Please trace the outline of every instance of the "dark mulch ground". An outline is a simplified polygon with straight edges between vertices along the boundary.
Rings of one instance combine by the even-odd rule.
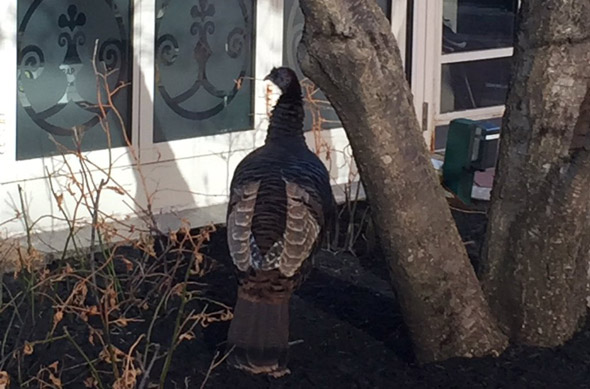
[[[279,380],[252,376],[221,366],[213,371],[207,385],[213,388],[590,388],[590,325],[564,346],[557,349],[547,349],[512,346],[500,358],[459,359],[423,366],[414,363],[410,341],[395,299],[388,282],[388,272],[382,261],[369,257],[359,259],[350,255],[336,256],[323,252],[316,260],[313,272],[292,301],[291,312],[291,339],[303,341],[293,346],[290,358],[291,375]],[[183,366],[177,366],[178,382],[186,375],[197,375],[206,366],[216,345],[223,342],[228,324],[218,324],[204,331],[202,341],[187,347]],[[486,216],[481,214],[469,214],[454,212],[455,217],[471,258],[476,263],[485,229]],[[218,251],[220,266],[209,281],[211,290],[220,298],[232,303],[230,288],[232,278],[226,254]],[[223,247],[223,243],[213,242],[219,247]]]
[[[565,346],[555,349],[546,349],[512,346],[500,358],[459,359],[421,366],[414,362],[409,338],[393,293],[389,286],[387,269],[379,258],[379,253],[375,252],[360,258],[351,255],[323,253],[316,258],[314,270],[292,301],[291,310],[291,339],[296,342],[292,347],[289,365],[293,373],[281,379],[252,376],[229,368],[224,364],[213,370],[207,382],[207,388],[590,388],[590,324]],[[176,352],[167,387],[198,388],[203,380],[216,351],[223,351],[228,322],[212,324],[198,333],[194,340],[182,343]],[[207,248],[208,256],[215,259],[214,270],[205,277],[207,297],[232,305],[235,298],[235,280],[224,242],[224,230],[219,230]],[[485,229],[486,215],[455,213],[458,225],[473,261],[477,262],[479,249]],[[75,356],[75,350],[52,350],[47,353],[68,352]],[[45,352],[40,347],[34,354]],[[83,387],[72,383],[69,387]],[[126,338],[136,339],[131,333]]]

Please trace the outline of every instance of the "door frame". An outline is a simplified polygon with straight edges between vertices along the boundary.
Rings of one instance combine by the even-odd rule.
[[[411,82],[416,112],[426,143],[430,150],[434,152],[435,138],[435,129],[439,126],[447,125],[453,120],[459,118],[466,118],[474,120],[482,120],[502,117],[505,110],[504,105],[441,113],[441,99],[442,65],[451,63],[476,61],[480,60],[511,57],[513,53],[513,47],[499,48],[444,54],[441,49],[442,36],[443,0],[429,0],[427,1],[414,1],[413,27],[414,31],[412,53],[413,57]]]

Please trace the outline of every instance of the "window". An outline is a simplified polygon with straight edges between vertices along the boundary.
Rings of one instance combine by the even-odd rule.
[[[264,103],[259,80],[270,67],[279,65],[281,54],[283,64],[295,68],[303,79],[295,55],[303,27],[303,16],[297,0],[284,0],[280,9],[270,0],[206,0],[180,1],[164,0],[132,2],[128,0],[57,0],[53,1],[17,0],[16,68],[17,72],[15,129],[14,144],[16,160],[34,160],[74,149],[78,139],[84,152],[120,148],[123,154],[127,138],[143,150],[142,161],[149,162],[187,157],[221,150],[206,138],[214,135],[249,130],[260,124]],[[123,84],[114,97],[115,112],[107,106],[104,87],[98,86],[93,66],[95,41],[97,45],[96,65],[99,71],[109,72],[109,86],[111,90]],[[322,101],[323,128],[340,127],[337,116],[321,92],[314,96]],[[377,0],[389,19],[392,11],[392,0]],[[312,117],[308,112],[305,129],[311,128]],[[107,108],[105,118],[101,117],[100,105]],[[275,34],[281,22],[283,35]],[[258,25],[255,20],[259,15],[265,20]],[[255,48],[260,42],[261,52],[256,55]],[[106,122],[109,130],[107,135],[104,128]]]
[[[453,63],[444,63],[442,67],[441,113],[456,111],[462,111],[471,109],[503,105],[505,101],[510,78],[511,62],[510,57]]]
[[[442,39],[441,46],[441,81],[440,110],[441,114],[457,111],[463,111],[480,108],[499,106],[504,104],[510,78],[512,47],[514,37],[515,19],[517,8],[517,0],[444,0],[443,7]]]
[[[153,141],[161,142],[253,128],[253,108],[252,93],[253,29],[254,23],[253,0],[234,0],[216,1],[202,0],[197,2],[158,0],[156,4],[155,59],[155,89]]]
[[[456,118],[465,118],[478,121],[498,118],[502,117],[510,80],[512,65],[513,45],[516,28],[516,15],[520,0],[444,0],[431,2],[413,1],[412,91],[415,99],[415,107],[425,140],[433,151],[445,141],[437,138],[446,131],[439,131]]]
[[[443,34],[442,49],[443,53],[459,52],[511,47],[513,43],[515,22],[515,16],[517,9],[517,2],[513,0],[444,0],[443,11]]]
[[[253,75],[255,13],[254,0],[215,1],[211,0],[185,1],[157,0],[150,20],[155,25],[153,54],[144,49],[138,57],[132,54],[132,31],[139,33],[147,28],[134,29],[130,0],[63,1],[46,2],[31,0],[19,0],[17,4],[18,39],[17,80],[16,160],[22,160],[50,156],[75,148],[78,138],[84,151],[101,150],[125,146],[125,136],[131,140],[132,97],[150,105],[153,117],[135,115],[136,120],[153,129],[151,134],[141,133],[143,144],[153,144],[253,128]],[[102,106],[107,104],[104,88],[98,89],[92,62],[95,42],[98,42],[96,64],[99,70],[109,72],[109,86],[111,90],[122,84],[129,85],[116,92],[114,103],[120,118],[109,109],[101,126],[98,94],[102,96]],[[144,63],[148,62],[154,65],[153,99],[144,93],[152,88],[132,88],[134,57]],[[140,2],[138,8],[149,8],[148,2]],[[104,122],[108,125],[110,137],[105,133]],[[132,96],[132,90],[141,95]]]
[[[242,157],[264,142],[269,101],[264,77],[274,67],[283,64],[299,69],[294,55],[303,25],[303,18],[296,0],[18,0],[0,2],[0,12],[6,16],[0,28],[0,73],[5,76],[0,94],[0,163],[4,168],[0,176],[1,199],[8,204],[19,198],[19,185],[26,192],[30,219],[39,221],[34,228],[56,231],[68,228],[55,204],[48,210],[53,193],[48,174],[58,180],[67,180],[69,169],[78,166],[78,156],[67,152],[76,148],[79,139],[93,175],[99,177],[106,172],[142,205],[147,201],[145,192],[153,194],[151,206],[163,214],[174,212],[184,213],[194,225],[223,220],[227,192],[233,170]],[[394,25],[392,29],[403,41],[407,0],[377,0]],[[336,150],[345,150],[348,141],[331,107],[323,102],[324,128],[332,128],[328,143]],[[107,191],[102,198],[109,214],[130,216],[135,206],[120,200],[118,192]],[[337,153],[332,160],[336,183],[349,180],[347,153]],[[98,84],[93,65],[109,73],[109,89],[118,89],[111,108],[106,105],[104,88]],[[0,212],[0,221],[14,217],[13,209],[5,206]],[[131,165],[142,164],[141,177]],[[13,232],[23,232],[16,224],[10,227]],[[99,111],[100,102],[107,109],[104,115]],[[197,208],[208,208],[206,212],[192,212]],[[126,147],[128,138],[132,143],[132,149]],[[110,131],[104,132],[106,122]]]
[[[58,152],[57,143],[69,149],[75,148],[73,139],[79,137],[83,150],[103,149],[109,146],[116,147],[124,144],[123,130],[129,132],[130,88],[124,88],[116,94],[114,102],[122,117],[119,121],[110,108],[106,108],[106,121],[110,129],[110,141],[101,125],[99,118],[100,113],[96,77],[92,63],[95,41],[97,45],[96,65],[99,71],[113,72],[109,78],[109,86],[114,89],[117,85],[131,81],[131,60],[130,33],[131,8],[129,0],[99,1],[60,1],[46,2],[27,0],[19,0],[17,8],[18,25],[16,159],[20,160],[47,156]],[[105,94],[103,89],[101,103],[106,106]]]

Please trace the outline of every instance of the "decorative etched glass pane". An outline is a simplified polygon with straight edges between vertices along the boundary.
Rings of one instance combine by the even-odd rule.
[[[295,70],[300,80],[305,80],[304,76],[297,60],[297,48],[303,33],[304,21],[304,17],[299,5],[299,0],[284,0],[284,23],[283,64]],[[325,96],[321,91],[317,91],[311,96],[303,96],[308,99],[312,97],[314,101],[307,101],[304,129],[309,131],[312,127],[314,120],[318,120],[317,115],[321,116],[321,128],[325,129],[341,127],[339,120],[337,115]],[[391,0],[377,0],[378,4],[389,20],[391,16]],[[305,95],[305,85],[312,85],[309,81],[303,81]]]
[[[252,74],[253,0],[156,0],[155,83],[154,142],[161,142],[253,128],[252,87]]]
[[[443,7],[443,33],[442,52],[447,53],[508,47],[512,47],[514,38],[515,18],[519,0],[444,0]]]
[[[17,146],[16,155],[19,160],[51,155],[59,152],[56,142],[71,150],[76,146],[75,138],[79,138],[83,151],[109,148],[109,137],[111,148],[124,145],[123,129],[130,135],[129,117],[131,89],[127,87],[121,88],[114,96],[114,102],[121,119],[108,107],[105,87],[100,87],[101,99],[99,104],[97,80],[92,61],[96,41],[98,41],[96,61],[98,71],[109,72],[108,83],[111,90],[131,80],[130,21],[130,0],[56,0],[52,1],[34,0],[18,0],[18,35]],[[105,126],[100,123],[101,115],[100,105],[106,111]],[[105,133],[105,128],[109,129],[110,137]]]
[[[459,63],[445,64],[442,67],[441,106],[441,113],[501,105],[505,104],[511,70],[512,58],[502,58]]]

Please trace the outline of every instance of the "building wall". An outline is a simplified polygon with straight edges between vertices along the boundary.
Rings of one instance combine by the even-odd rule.
[[[52,88],[39,89],[35,82],[42,72],[64,73],[69,81],[81,74],[75,56],[67,50],[74,45],[87,70],[91,65],[92,29],[100,31],[101,23],[91,23],[97,16],[89,6],[104,7],[107,1],[45,1],[19,0],[0,4],[0,11],[5,15],[0,30],[0,72],[5,76],[0,94],[0,236],[25,236],[28,228],[47,249],[60,247],[72,226],[68,220],[76,219],[75,229],[82,240],[86,239],[93,204],[87,188],[111,177],[101,195],[101,219],[117,225],[116,234],[135,237],[145,223],[145,210],[149,205],[162,229],[175,228],[184,220],[194,226],[223,222],[229,181],[236,165],[247,153],[263,143],[270,109],[276,95],[262,79],[274,66],[282,64],[296,67],[294,51],[302,29],[302,19],[295,0],[239,0],[165,3],[161,0],[115,0],[121,6],[133,4],[128,30],[133,53],[130,59],[130,83],[125,92],[132,96],[127,108],[132,149],[117,146],[105,151],[98,143],[86,142],[93,151],[83,153],[87,170],[81,175],[80,160],[75,154],[21,158],[17,132],[27,104],[34,106],[35,98],[23,99],[29,86],[51,97]],[[509,5],[518,0],[487,0],[487,8],[472,0],[434,1],[378,0],[379,4],[386,10],[401,49],[411,51],[410,78],[416,111],[427,145],[435,146],[435,128],[441,128],[457,117],[487,119],[502,116],[502,104],[446,113],[442,108],[444,99],[464,97],[462,91],[440,92],[452,87],[442,68],[446,66],[480,64],[486,69],[500,59],[507,63],[513,50],[503,41],[475,50],[469,48],[450,53],[441,51],[442,18],[451,15],[451,25],[469,41],[485,41],[487,32],[467,23],[469,12],[482,12],[488,22],[509,25],[514,11]],[[256,3],[251,10],[253,56],[248,77],[241,79],[251,87],[251,124],[241,130],[216,134],[215,119],[208,122],[164,116],[156,108],[162,101],[160,86],[178,74],[166,67],[166,61],[183,64],[179,71],[186,72],[186,86],[183,78],[174,78],[174,89],[189,88],[204,62],[212,73],[220,74],[224,64],[213,60],[216,50],[239,52],[239,46],[228,39],[226,43],[214,39],[213,31],[206,33],[214,52],[208,54],[199,43],[199,30],[209,20],[214,20],[220,32],[231,1],[239,5]],[[338,197],[348,184],[358,181],[346,135],[334,115],[326,108],[321,114],[329,119],[307,135],[310,147],[323,156],[330,155],[328,163]],[[162,55],[163,42],[174,46],[174,41],[163,36],[164,26],[189,43],[187,50],[181,46]],[[77,31],[86,31],[86,45],[58,42],[59,32],[74,38]],[[43,22],[35,25],[32,14],[23,12],[34,5],[46,7]],[[35,62],[35,50],[27,50],[32,44],[40,46],[50,44],[54,49],[45,51],[46,59]],[[75,90],[64,87],[63,95],[72,100],[79,99]],[[169,16],[174,6],[188,7],[176,17]],[[121,8],[113,13],[119,23],[125,15]],[[28,25],[36,28],[36,38],[31,41]],[[482,80],[484,87],[490,89],[499,83]],[[218,6],[211,14],[201,4]],[[175,128],[184,125],[182,135],[174,135]],[[80,182],[87,196],[80,201]],[[157,142],[171,133],[173,140]],[[247,102],[246,93],[240,90],[242,100]],[[307,120],[306,127],[312,127],[313,121]],[[93,86],[87,77],[86,88]],[[80,19],[78,15],[85,12],[87,17]],[[238,103],[229,101],[229,109]],[[319,92],[315,99],[324,99]]]
[[[99,222],[109,224],[113,240],[137,237],[152,221],[146,221],[149,207],[162,231],[177,228],[182,224],[196,226],[224,222],[229,183],[235,166],[249,152],[263,144],[268,122],[268,114],[277,95],[262,78],[275,66],[282,64],[284,59],[284,2],[280,0],[259,0],[252,11],[259,22],[254,25],[255,49],[252,66],[252,99],[253,129],[178,139],[165,142],[154,142],[154,116],[154,102],[158,97],[158,77],[165,73],[155,71],[155,37],[158,33],[154,21],[163,16],[159,1],[135,1],[130,27],[133,47],[132,80],[127,88],[132,97],[129,113],[133,148],[116,147],[85,152],[79,155],[71,154],[19,159],[17,148],[17,130],[22,119],[17,115],[17,107],[23,108],[22,96],[14,92],[35,81],[40,71],[35,67],[27,77],[22,60],[28,30],[23,28],[23,11],[32,5],[30,1],[18,0],[18,10],[14,1],[0,6],[7,20],[0,28],[0,53],[4,59],[0,65],[1,73],[17,75],[6,79],[0,97],[0,114],[4,118],[0,125],[0,162],[3,167],[0,177],[0,237],[21,238],[24,243],[29,235],[36,249],[44,251],[60,251],[73,230],[79,245],[88,245],[97,186],[104,179],[106,183],[100,195]],[[319,131],[307,132],[308,144],[326,160],[335,187],[336,197],[343,198],[346,185],[358,181],[346,135],[340,125],[330,125]],[[70,14],[67,2],[54,2],[55,13],[48,7],[44,12],[51,13],[47,28],[58,28],[72,36],[94,17],[82,1],[73,3],[78,8]],[[67,53],[57,72],[77,71]],[[50,52],[45,51],[44,73],[51,71]],[[50,40],[61,58],[67,48]],[[404,19],[397,16],[394,28],[402,32]],[[92,63],[83,58],[83,45],[78,45],[79,56],[86,67]],[[48,42],[38,33],[39,48]],[[30,99],[34,107],[34,93],[52,92],[35,90]],[[76,19],[81,12],[87,14],[85,19]],[[76,94],[66,90],[64,96]],[[47,33],[56,37],[58,32]]]

